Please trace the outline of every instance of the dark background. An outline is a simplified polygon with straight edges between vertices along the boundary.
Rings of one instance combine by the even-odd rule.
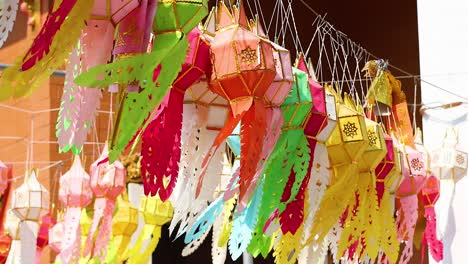
[[[419,59],[417,13],[417,5],[415,0],[374,1],[370,0],[303,0],[322,16],[326,14],[326,19],[337,29],[343,32],[351,39],[379,58],[388,59],[390,63],[414,75],[419,75]],[[184,245],[181,239],[172,242],[168,235],[168,230],[164,228],[161,240],[153,256],[154,262],[167,264],[178,263],[211,263],[211,233],[201,248],[188,258],[179,256]],[[316,16],[299,0],[291,0],[299,36],[303,46],[307,46],[312,38],[314,31],[312,24]],[[265,20],[269,21],[275,5],[276,0],[260,0]],[[409,102],[413,103],[414,93],[414,79],[401,79]],[[286,48],[292,50],[291,54],[294,60],[295,55],[294,46],[292,39],[287,39]],[[256,258],[255,263],[274,263],[271,257],[266,260]],[[417,104],[420,100],[420,90],[418,82],[417,96],[416,94]],[[405,75],[391,68],[395,76]],[[254,0],[249,0],[252,9],[254,9]],[[233,263],[228,255],[226,263]],[[211,7],[216,1],[210,1]],[[247,10],[249,11],[247,4],[245,4]],[[287,0],[282,1],[287,4]]]

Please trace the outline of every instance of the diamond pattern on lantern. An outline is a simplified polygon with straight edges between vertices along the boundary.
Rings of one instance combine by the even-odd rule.
[[[465,157],[464,159],[463,155],[459,154],[458,153],[456,157],[456,161],[459,165],[463,165],[465,162]]]
[[[245,48],[247,49],[242,50],[240,54],[241,60],[243,63],[251,65],[256,63],[258,59],[258,57],[256,51],[257,50],[252,49],[249,47]]]

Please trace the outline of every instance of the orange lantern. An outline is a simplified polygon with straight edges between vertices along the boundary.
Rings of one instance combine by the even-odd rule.
[[[241,1],[238,12],[235,8],[234,17],[223,2],[219,3],[218,9],[217,24],[215,35],[211,45],[211,58],[213,66],[213,72],[210,83],[210,89],[228,100],[231,106],[231,114],[228,118],[228,122],[218,136],[213,146],[204,161],[203,165],[205,170],[211,157],[231,133],[239,122],[242,121],[241,136],[241,148],[240,187],[240,200],[245,194],[256,171],[257,165],[261,157],[262,147],[266,132],[266,118],[264,98],[267,91],[275,78],[276,72],[273,54],[273,48],[270,41],[260,37],[251,30]],[[201,174],[197,188],[197,197],[202,184],[204,173]]]

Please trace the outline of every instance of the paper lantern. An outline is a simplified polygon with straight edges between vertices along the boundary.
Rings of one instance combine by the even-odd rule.
[[[129,253],[129,258],[127,262],[131,264],[136,263],[144,263],[148,262],[160,239],[162,226],[171,220],[174,209],[169,201],[163,202],[157,197],[142,196],[139,210],[142,215],[145,222],[145,225],[142,232],[138,238],[136,243]],[[143,246],[143,242],[149,240],[150,240],[145,249],[142,252]]]
[[[426,173],[425,165],[423,160],[424,158],[422,153],[408,146],[401,146],[402,155],[401,160],[403,160],[403,168],[402,172],[404,177],[400,185],[396,191],[396,197],[404,197],[412,195],[417,195],[420,191],[424,184]]]
[[[264,233],[272,233],[271,230],[276,230],[277,225],[271,220],[275,219],[285,210],[286,204],[294,199],[307,172],[310,155],[310,149],[303,128],[307,116],[312,106],[312,98],[309,86],[307,73],[293,68],[295,82],[291,91],[281,107],[283,115],[284,121],[281,134],[270,157],[265,166],[263,173],[268,176],[265,180],[265,184],[262,199],[262,203],[252,241],[249,246],[249,250],[254,256],[260,253],[266,257],[265,245],[271,244],[267,240],[271,241],[271,237],[268,238]],[[289,180],[285,181],[286,174]],[[264,252],[260,252],[262,248]]]
[[[283,229],[283,233],[287,233],[289,231],[294,234],[299,227],[303,223],[304,217],[304,203],[305,193],[310,179],[314,161],[314,154],[317,141],[317,137],[327,125],[327,115],[325,103],[325,96],[324,89],[319,84],[314,81],[310,75],[303,55],[301,53],[296,64],[297,67],[308,74],[309,85],[313,101],[312,107],[307,116],[307,122],[304,123],[303,127],[311,152],[307,173],[295,198],[295,200],[287,204],[285,211],[280,216],[280,220],[282,223]]]
[[[11,239],[10,246],[8,249],[8,256],[5,263],[12,264],[16,263],[20,263],[22,256],[23,251],[21,246],[20,227],[21,221],[11,209],[7,211],[5,225],[5,229],[7,233]],[[35,248],[30,246],[29,250],[35,253]],[[29,256],[34,256],[33,254],[29,253]]]
[[[366,255],[372,260],[376,260],[380,248],[378,242],[379,230],[376,226],[382,223],[378,220],[378,197],[375,188],[376,180],[375,169],[385,157],[387,150],[381,125],[367,118],[365,120],[368,140],[368,144],[358,163],[359,170],[357,187],[356,198],[352,199],[345,213],[342,233],[337,252],[338,256],[342,256],[347,249],[350,257],[357,254],[359,259]],[[398,252],[394,247],[393,257]]]
[[[425,207],[426,228],[425,228],[423,236],[423,243],[425,243],[429,246],[432,258],[437,262],[440,262],[443,258],[444,245],[441,240],[437,238],[437,224],[436,213],[434,208],[435,204],[439,198],[440,194],[440,184],[438,179],[434,176],[429,176],[422,190],[423,200]]]
[[[441,180],[452,180],[455,182],[457,182],[465,176],[467,172],[468,164],[468,154],[457,149],[457,144],[458,140],[456,131],[452,128],[448,128],[446,132],[442,146],[432,151],[431,156],[431,170],[434,174],[437,177]]]
[[[117,205],[118,209],[114,216],[113,220],[112,229],[112,233],[115,245],[117,248],[117,255],[119,260],[123,261],[127,259],[127,254],[130,241],[133,234],[136,230],[138,225],[138,210],[132,206],[127,197],[126,193],[123,195],[119,196],[117,200]]]
[[[249,24],[241,1],[238,12],[233,15],[222,1],[218,7],[217,23],[218,27],[214,38],[211,44],[211,58],[213,66],[213,72],[210,82],[210,89],[230,102],[231,108],[231,114],[226,125],[210,150],[204,162],[204,172],[209,163],[210,159],[239,122],[242,124],[241,135],[242,149],[240,175],[240,200],[245,195],[256,172],[256,168],[261,155],[262,145],[266,133],[265,116],[265,106],[263,99],[276,74],[272,47],[271,43],[249,30]],[[197,188],[197,196],[199,194],[205,173],[202,173]],[[247,145],[256,147],[248,149]]]
[[[112,225],[113,214],[115,207],[115,199],[125,190],[125,169],[119,161],[109,164],[108,152],[108,148],[106,144],[99,158],[91,166],[91,173],[90,182],[91,188],[96,198],[94,204],[94,214],[90,231],[88,235],[83,255],[88,256],[91,252],[92,246],[94,245],[92,256],[97,257],[102,261],[105,259],[107,252],[106,248],[110,240]],[[96,231],[97,233],[96,241],[93,243],[93,238]]]
[[[91,14],[90,19],[95,20],[104,20],[109,21],[112,25],[116,25],[132,11],[138,7],[140,0],[106,0],[102,1],[95,1]]]
[[[65,174],[60,177],[60,181],[59,198],[65,208],[65,212],[63,224],[64,228],[63,239],[61,243],[60,251],[57,258],[66,263],[76,262],[79,259],[81,250],[81,235],[80,220],[83,208],[87,207],[92,202],[93,194],[90,184],[90,177],[83,168],[79,156],[75,156],[72,166]]]
[[[2,196],[8,185],[8,176],[7,174],[8,168],[1,160],[0,162],[0,197]]]
[[[12,212],[22,221],[26,221],[39,222],[42,217],[48,212],[49,208],[49,194],[45,187],[40,184],[37,179],[37,173],[34,169],[30,175],[26,175],[24,183],[14,191],[11,204]]]
[[[314,224],[311,230],[309,241],[318,235],[317,243],[321,243],[326,235],[340,217],[345,211],[348,206],[355,202],[354,192],[357,191],[359,177],[354,176],[359,173],[358,163],[362,155],[369,145],[369,140],[365,123],[364,116],[358,112],[354,103],[346,93],[343,100],[336,95],[337,100],[337,125],[326,142],[330,162],[334,175],[330,187],[326,190],[314,219]],[[329,88],[330,93],[336,93],[333,89]]]
[[[188,39],[190,44],[186,58],[178,77],[174,82],[166,100],[161,105],[155,118],[148,126],[142,136],[142,175],[145,194],[154,196],[158,193],[160,198],[165,202],[172,193],[177,181],[181,156],[181,138],[184,108],[184,97],[188,88],[201,79],[204,75],[209,74],[211,67],[209,56],[209,43],[203,36],[197,27],[188,34]]]

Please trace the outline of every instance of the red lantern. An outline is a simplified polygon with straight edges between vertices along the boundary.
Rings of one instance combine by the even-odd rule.
[[[266,132],[265,94],[275,78],[276,72],[273,54],[273,48],[271,42],[251,31],[241,0],[237,16],[237,11],[232,15],[225,4],[221,2],[218,7],[217,26],[214,38],[211,44],[211,58],[213,66],[213,72],[210,83],[210,89],[229,101],[231,106],[231,113],[225,126],[218,136],[203,163],[203,172],[200,177],[196,195],[199,194],[208,163],[213,155],[225,140],[232,132],[239,122],[242,122],[241,133],[241,138],[240,199],[242,199],[255,175],[258,163],[261,158],[262,147]]]

